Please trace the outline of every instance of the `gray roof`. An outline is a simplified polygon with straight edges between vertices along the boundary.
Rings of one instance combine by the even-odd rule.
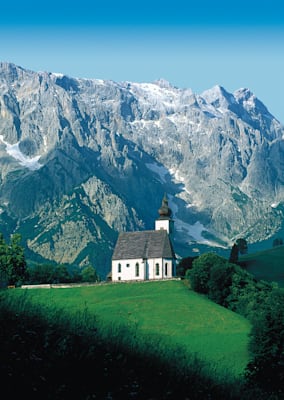
[[[175,254],[170,240],[167,231],[163,229],[159,230],[144,231],[128,232],[124,232],[120,233],[116,244],[112,258],[113,260],[128,259],[141,258],[145,259],[150,258],[175,258]]]

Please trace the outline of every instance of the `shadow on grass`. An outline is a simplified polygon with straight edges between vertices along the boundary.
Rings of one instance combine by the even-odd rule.
[[[7,398],[15,398],[19,395],[24,395],[30,399],[125,399],[228,399],[246,398],[241,394],[243,382],[242,378],[232,380],[226,372],[222,376],[203,362],[195,355],[190,356],[180,347],[170,345],[164,340],[151,336],[138,337],[136,326],[99,326],[94,316],[88,313],[87,308],[71,317],[62,310],[32,304],[24,293],[18,296],[10,296],[8,291],[1,291],[0,296],[0,366],[1,390],[8,393]]]

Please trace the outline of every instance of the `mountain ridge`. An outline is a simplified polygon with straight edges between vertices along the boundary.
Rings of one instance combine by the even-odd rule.
[[[175,247],[180,255],[186,255],[190,248],[202,245],[227,247],[240,235],[252,243],[268,239],[282,227],[284,190],[283,143],[284,127],[270,113],[262,102],[248,89],[240,89],[231,94],[219,85],[198,95],[190,89],[179,89],[162,79],[152,83],[115,82],[96,79],[73,78],[62,74],[30,71],[9,63],[0,63],[0,231],[10,232],[21,231],[30,250],[46,258],[59,262],[77,263],[81,265],[91,263],[105,274],[109,268],[109,260],[118,232],[122,230],[152,229],[163,194],[167,191],[176,223]],[[100,248],[108,254],[104,257],[99,256]]]

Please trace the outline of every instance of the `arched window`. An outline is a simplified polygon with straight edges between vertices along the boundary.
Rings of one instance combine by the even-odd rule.
[[[135,266],[135,276],[138,277],[139,275],[139,263],[137,262]]]
[[[118,267],[118,273],[121,273],[121,264],[119,262]]]
[[[160,273],[160,268],[159,263],[156,263],[155,268],[156,266],[155,271],[156,269],[156,275],[159,275]]]
[[[169,275],[168,274],[168,263],[165,263],[165,276]]]

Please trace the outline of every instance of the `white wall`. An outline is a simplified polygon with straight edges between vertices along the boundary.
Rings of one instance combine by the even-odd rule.
[[[169,231],[169,220],[163,219],[159,220],[159,219],[155,221],[155,230],[158,230],[163,229],[167,231],[169,235],[170,232]]]
[[[174,270],[173,263],[172,259],[167,259],[158,258],[154,259],[149,259],[145,260],[141,259],[117,260],[112,261],[112,281],[127,280],[152,280],[170,278],[175,275]],[[137,262],[139,267],[139,276],[136,275],[136,266]],[[120,272],[119,272],[119,263],[120,265]],[[159,274],[156,273],[159,272]]]
[[[157,219],[155,222],[155,230],[159,230],[162,229],[166,230],[169,235],[171,239],[173,239],[174,231],[174,221],[170,219]]]
[[[145,278],[145,269],[144,264],[142,259],[131,259],[127,260],[116,260],[112,261],[112,281],[127,280],[144,280]],[[138,263],[139,269],[139,274],[140,275],[136,276],[136,263]],[[120,268],[121,272],[119,272],[119,265],[120,263]]]

